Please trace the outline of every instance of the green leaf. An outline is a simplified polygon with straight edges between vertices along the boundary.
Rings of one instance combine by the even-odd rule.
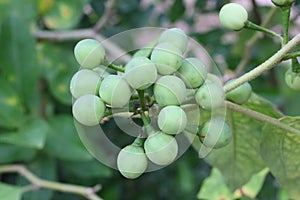
[[[49,120],[49,124],[51,128],[49,133],[47,139],[45,147],[46,152],[60,159],[68,161],[89,161],[93,158],[88,152],[81,142],[76,131],[74,124],[73,117],[65,115],[55,116]]]
[[[22,196],[23,189],[20,187],[15,186],[2,183],[0,183],[0,198],[4,200],[20,200],[21,198],[21,194]]]
[[[7,128],[16,128],[20,126],[22,122],[24,116],[23,115],[24,109],[22,105],[18,95],[14,88],[8,83],[2,79],[0,77],[0,86],[1,84],[0,93],[0,105],[1,109],[0,116],[0,126]]]
[[[227,146],[220,149],[212,150],[208,156],[205,159],[209,164],[219,169],[223,175],[226,182],[230,190],[234,191],[246,183],[251,178],[253,174],[257,173],[266,167],[260,156],[260,140],[264,123],[239,113],[228,110],[227,113],[227,121],[231,127],[233,132],[233,141]],[[274,108],[270,102],[254,94],[253,94],[249,100],[244,106],[251,109],[276,118],[281,116]],[[202,146],[198,138],[196,138],[193,145],[198,151]],[[201,116],[202,122],[208,119],[205,117]]]
[[[11,144],[18,146],[28,147],[31,148],[42,149],[44,146],[46,138],[47,133],[49,129],[48,125],[44,120],[38,119],[30,122],[29,122],[22,127],[20,129],[18,132],[15,132],[0,134],[0,142],[4,143]]]
[[[185,7],[183,3],[183,0],[175,0],[174,4],[173,2],[171,9],[170,7],[169,16],[169,17],[172,23],[173,22],[174,22],[179,19],[182,18],[183,15],[185,11]]]
[[[55,160],[47,155],[43,154],[40,154],[33,162],[26,166],[28,169],[40,178],[47,180],[54,181],[56,181],[56,164]],[[49,200],[52,198],[53,194],[53,190],[41,188],[37,191],[29,191],[24,194],[22,200]],[[19,185],[26,185],[30,184],[27,179],[26,179],[21,176],[19,176],[17,181]]]
[[[26,13],[32,11],[30,5],[32,5],[33,1],[27,5],[25,4],[31,2],[28,0],[23,1],[19,1],[13,0],[11,6],[15,5],[17,1],[18,4],[9,15],[4,18],[1,25],[0,40],[2,51],[0,51],[1,69],[1,76],[15,87],[21,99],[25,104],[28,108],[36,106],[37,84],[38,86],[39,69],[37,65],[35,42],[35,39],[29,30],[31,25],[27,15],[23,13]]]
[[[300,136],[292,133],[287,132],[283,130],[268,124],[266,124],[263,130],[263,135],[261,145],[261,155],[264,161],[269,168],[271,172],[282,185],[289,194],[291,199],[298,199],[300,195],[300,158],[299,154],[300,150]],[[300,130],[300,117],[283,117],[280,121],[293,127]]]
[[[233,199],[233,195],[230,191],[226,185],[223,177],[221,173],[217,168],[213,168],[209,177],[204,180],[200,190],[197,196],[198,199],[203,199],[208,200],[212,199],[217,200],[231,200]]]
[[[44,17],[43,15],[45,25],[50,29],[55,29],[59,30],[70,29],[74,27],[80,20],[82,16],[84,6],[87,2],[87,0],[72,0],[74,1],[66,0],[51,0],[47,3],[51,5],[48,8],[43,10],[45,13]]]
[[[11,163],[16,162],[27,162],[31,160],[35,157],[36,153],[36,151],[35,149],[20,147],[12,145],[6,144],[0,144],[0,163],[3,164]]]
[[[73,53],[73,45],[68,44],[64,44],[56,45],[46,43],[42,43],[38,45],[38,62],[43,74],[45,77],[50,87],[50,90],[53,96],[60,102],[67,105],[72,105],[72,98],[71,94],[69,90],[69,86],[71,79],[73,75],[79,68],[79,64],[75,61]]]

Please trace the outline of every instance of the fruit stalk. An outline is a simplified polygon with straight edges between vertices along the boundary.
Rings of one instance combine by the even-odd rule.
[[[289,38],[289,30],[290,18],[290,14],[291,6],[286,7],[282,8],[282,12],[283,24],[283,45],[284,45],[288,42]]]
[[[246,28],[262,32],[270,35],[273,36],[278,37],[283,43],[283,39],[281,35],[269,29],[265,28],[250,21],[247,21],[245,25],[245,29]]]

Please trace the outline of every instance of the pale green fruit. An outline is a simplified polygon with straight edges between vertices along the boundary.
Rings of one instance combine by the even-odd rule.
[[[74,98],[78,98],[81,96],[88,94],[92,94],[96,95],[98,92],[101,81],[100,76],[95,72],[91,70],[86,69],[82,69],[74,74],[71,80],[70,85],[70,89],[71,93]]]
[[[222,25],[226,28],[230,30],[240,30],[245,27],[245,24],[248,20],[248,14],[246,10],[242,5],[235,3],[228,3],[222,7],[219,13],[219,18]]]
[[[205,123],[200,133],[200,139],[202,143],[206,146],[210,148],[215,148],[215,149],[223,147],[229,144],[232,140],[232,132],[231,128],[227,125],[227,123],[222,120],[216,119],[211,119],[211,120]]]
[[[293,68],[289,68],[285,74],[285,81],[289,88],[294,89],[292,90],[300,91],[300,73],[293,72],[292,69]]]
[[[224,105],[225,99],[225,93],[223,89],[219,84],[210,82],[207,82],[201,86],[196,93],[195,98],[196,102],[204,109],[211,110],[215,108],[222,107],[220,106]]]
[[[134,179],[138,177],[144,173],[147,167],[148,163],[148,161],[145,153],[143,148],[139,146],[132,145],[128,145],[119,152],[117,159],[117,165],[118,169],[123,176],[129,179]]]
[[[74,54],[77,61],[81,66],[81,67],[91,69],[96,67],[101,63],[104,61],[105,55],[105,51],[101,43],[96,40],[92,39],[83,39],[77,43],[74,49]]]
[[[78,98],[74,103],[72,109],[73,115],[76,120],[80,123],[86,126],[93,126],[98,125],[105,113],[105,107],[106,109],[104,102],[97,96],[89,94],[88,94]]]
[[[111,74],[107,71],[107,67],[103,65],[99,65],[101,66],[98,66],[92,69],[93,71],[97,73],[100,77],[102,79],[108,76],[109,75]]]
[[[291,4],[292,4],[296,1],[294,0],[272,0],[272,1],[276,6],[283,7],[291,6]]]
[[[118,75],[110,75],[103,79],[103,80],[101,84],[100,85],[99,94],[100,96],[105,102],[113,107],[118,108],[124,107],[129,101],[132,93],[131,89],[129,85],[124,78]]]
[[[207,75],[207,70],[203,62],[197,58],[187,58],[183,60],[182,66],[178,69],[178,73],[180,77],[185,83],[188,88],[196,88],[200,86],[205,82]]]
[[[125,78],[132,88],[140,90],[143,90],[147,88],[153,84],[156,80],[157,76],[157,71],[156,67],[152,61],[145,57],[135,57],[129,61],[125,67]]]
[[[188,38],[184,31],[182,29],[176,28],[172,28],[164,31],[161,35],[158,40],[159,43],[165,43],[163,42],[171,43],[181,50],[182,53],[185,52],[186,48],[187,48]]]
[[[248,101],[248,100],[251,96],[252,92],[252,88],[250,84],[247,82],[245,82],[245,83],[232,90],[227,93],[226,94],[226,99],[227,99],[235,103],[239,104],[243,104]],[[236,79],[233,79],[225,83],[225,85],[235,80]]]
[[[182,132],[185,128],[187,124],[187,118],[186,114],[183,109],[178,106],[166,106],[159,112],[158,119],[158,125],[161,131],[167,134],[169,134],[174,135]]]
[[[165,133],[159,131],[155,133],[150,135],[149,135],[144,144],[145,152],[148,158],[154,163],[158,165],[168,165],[174,161],[177,155],[178,151],[178,145],[176,140],[173,136],[165,134]]]
[[[154,86],[154,94],[156,101],[159,105],[163,107],[169,105],[179,105],[185,100],[187,91],[184,82],[179,78],[175,76],[167,75],[159,78],[156,82]]]
[[[151,59],[156,66],[158,73],[162,75],[168,75],[173,73],[177,71],[182,64],[182,52],[177,47],[170,43],[159,43],[153,50],[151,55]]]

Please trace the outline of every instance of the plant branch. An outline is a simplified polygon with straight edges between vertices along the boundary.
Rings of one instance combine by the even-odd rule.
[[[105,11],[101,18],[98,21],[95,25],[94,28],[93,28],[95,32],[99,32],[109,21],[111,17],[113,12],[113,8],[115,4],[115,0],[107,0],[105,7]]]
[[[238,65],[235,71],[235,77],[241,75],[244,70],[246,66],[249,62],[251,58],[251,52],[255,44],[260,38],[263,34],[260,32],[256,32],[248,41],[246,44],[245,50],[243,54],[242,59]],[[273,7],[268,13],[265,19],[261,25],[263,27],[270,23],[270,22],[277,11],[278,9],[277,7]]]
[[[264,122],[271,124],[288,132],[296,134],[300,136],[300,130],[298,130],[292,127],[287,125],[288,124],[281,123],[278,119],[274,118],[271,117],[255,111],[241,106],[228,101],[226,101],[226,107],[231,110],[248,116],[258,120]]]
[[[61,183],[57,182],[49,181],[41,179],[28,170],[27,168],[21,165],[2,165],[4,166],[0,166],[0,174],[3,173],[17,173],[23,176],[24,177],[31,183],[38,188],[45,188],[54,190],[62,192],[71,193],[75,194],[80,195],[90,200],[103,200],[99,197],[95,193],[101,189],[101,185],[97,185],[94,187],[85,187],[76,185],[66,184]],[[31,188],[34,186],[30,186]]]
[[[300,51],[295,51],[297,52],[288,53],[284,56],[282,60],[288,60],[292,58],[300,57]]]
[[[272,56],[264,62],[252,70],[224,86],[225,93],[226,92],[228,92],[243,84],[244,83],[252,80],[259,76],[265,72],[271,69],[281,62],[281,61],[287,53],[291,51],[299,42],[300,44],[300,33],[299,33],[291,40]]]

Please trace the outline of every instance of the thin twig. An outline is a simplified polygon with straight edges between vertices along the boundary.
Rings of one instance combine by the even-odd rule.
[[[101,189],[101,188],[100,184],[94,187],[85,187],[76,185],[66,184],[61,183],[57,182],[49,181],[41,179],[28,170],[27,168],[22,165],[2,165],[4,166],[0,166],[0,174],[3,173],[17,173],[21,175],[26,178],[29,182],[38,188],[46,188],[62,192],[77,194],[82,196],[90,200],[102,200],[102,198],[101,198],[95,194],[95,193]],[[33,188],[33,185],[29,187]]]
[[[245,74],[231,82],[225,85],[224,88],[225,92],[228,92],[243,84],[244,83],[252,80],[259,76],[265,72],[271,69],[281,62],[285,55],[288,53],[296,46],[300,43],[300,33],[299,33],[291,40],[272,56],[264,62],[249,72]]]
[[[237,112],[241,113],[250,117],[258,120],[264,122],[271,124],[288,132],[296,134],[300,136],[300,130],[298,130],[290,126],[279,121],[279,120],[255,111],[241,106],[228,101],[226,101],[226,107],[231,110]]]
[[[95,25],[93,29],[94,29],[95,32],[99,32],[109,21],[111,17],[113,12],[113,8],[115,4],[115,0],[107,0],[105,7],[105,10],[103,15],[102,16]]]

